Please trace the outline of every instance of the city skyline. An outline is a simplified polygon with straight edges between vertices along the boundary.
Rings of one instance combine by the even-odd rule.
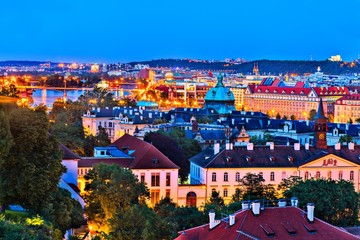
[[[203,1],[191,2],[186,0],[179,3],[160,1],[119,2],[115,1],[98,2],[92,1],[75,1],[65,0],[60,3],[40,1],[30,2],[20,0],[15,3],[8,1],[1,4],[4,10],[0,16],[3,36],[0,40],[0,60],[29,60],[69,62],[90,62],[105,63],[138,61],[165,58],[186,58],[216,60],[228,58],[243,58],[249,60],[269,59],[288,60],[324,60],[339,53],[345,61],[355,60],[360,52],[360,34],[359,29],[360,17],[356,10],[360,8],[360,0],[351,0],[343,4],[333,1],[312,1],[290,2],[283,0],[268,2],[264,0],[239,2],[227,1],[220,5],[214,1]]]

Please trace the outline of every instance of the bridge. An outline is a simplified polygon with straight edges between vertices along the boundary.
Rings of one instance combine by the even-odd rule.
[[[16,86],[17,89],[42,89],[46,90],[44,89],[51,90],[85,90],[92,91],[93,89],[94,88],[86,87],[81,88],[73,87],[53,87],[37,86]]]

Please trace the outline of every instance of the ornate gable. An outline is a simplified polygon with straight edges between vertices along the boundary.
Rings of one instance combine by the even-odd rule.
[[[301,169],[308,168],[310,169],[313,168],[333,168],[342,167],[340,168],[347,167],[360,167],[360,165],[357,164],[340,157],[333,154],[329,154],[325,156],[324,156],[307,163],[298,167]]]

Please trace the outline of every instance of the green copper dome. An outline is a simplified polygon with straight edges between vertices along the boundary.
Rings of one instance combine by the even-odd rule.
[[[231,112],[233,110],[235,110],[235,105],[234,107],[235,99],[233,93],[228,88],[224,86],[223,82],[223,76],[220,74],[217,78],[218,81],[215,87],[211,88],[206,94],[205,99],[205,107],[209,108],[213,108],[220,114],[227,114]]]
[[[235,101],[235,99],[233,93],[226,87],[224,85],[222,81],[223,81],[223,76],[220,74],[217,78],[218,81],[216,86],[212,88],[207,92],[205,97],[205,101]]]

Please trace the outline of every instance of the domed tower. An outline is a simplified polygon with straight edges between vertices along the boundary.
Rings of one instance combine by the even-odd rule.
[[[326,135],[328,128],[327,123],[327,119],[324,114],[324,112],[322,98],[320,98],[317,114],[315,117],[315,122],[314,129],[315,133],[314,138],[314,147],[318,149],[327,149],[327,140]]]
[[[235,99],[233,93],[228,88],[224,86],[223,82],[223,76],[220,74],[217,78],[217,82],[216,86],[210,89],[206,94],[205,99],[204,98],[205,102],[204,108],[212,108],[216,110],[218,114],[222,115],[226,115],[230,113],[231,111],[235,110],[235,105],[234,107]]]

